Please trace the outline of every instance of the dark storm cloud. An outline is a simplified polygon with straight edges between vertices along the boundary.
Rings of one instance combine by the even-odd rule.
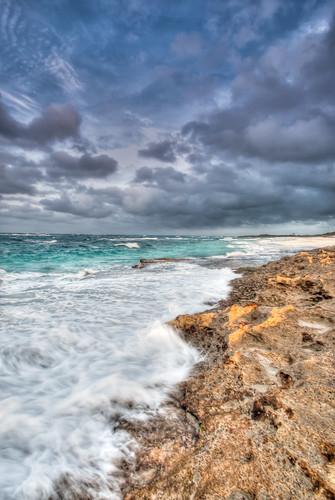
[[[335,22],[333,17],[328,27],[307,28],[291,37],[291,41],[280,41],[269,48],[259,58],[247,60],[230,86],[231,100],[223,109],[218,108],[183,126],[180,137],[168,142],[168,151],[173,151],[176,158],[182,152],[193,166],[194,175],[184,173],[182,180],[175,177],[172,190],[171,181],[177,171],[141,167],[137,172],[135,181],[143,185],[143,192],[133,196],[126,194],[123,199],[124,209],[135,215],[154,218],[175,227],[215,227],[221,225],[284,223],[288,221],[307,221],[330,220],[335,216],[335,49]],[[149,153],[167,149],[166,140],[147,147]],[[183,140],[185,145],[184,151],[179,147]]]
[[[291,164],[278,164],[270,168],[265,162],[260,163],[244,163],[237,165],[220,164],[208,168],[205,174],[198,177],[185,175],[182,184],[170,191],[166,182],[160,184],[156,179],[160,169],[139,169],[138,174],[139,180],[146,187],[140,192],[132,191],[124,193],[122,202],[125,210],[137,216],[151,217],[158,222],[163,221],[171,227],[215,227],[219,225],[234,226],[244,224],[258,224],[281,223],[290,220],[310,221],[326,220],[334,215],[335,207],[335,165],[312,165],[296,167]]]
[[[332,4],[326,0],[282,3],[278,0],[212,0],[107,2],[52,2],[44,0],[36,8],[29,3],[30,17],[24,2],[17,2],[7,14],[0,12],[0,57],[4,69],[3,90],[4,102],[11,105],[10,112],[0,100],[0,135],[5,146],[13,155],[26,153],[26,161],[1,159],[0,177],[3,199],[15,199],[15,213],[19,214],[18,196],[22,196],[22,212],[27,206],[28,195],[32,205],[31,217],[59,217],[71,220],[110,218],[120,224],[125,220],[138,227],[203,228],[303,221],[331,220],[335,213],[335,92],[335,27],[331,15]],[[119,165],[113,157],[103,153],[115,149],[124,163],[117,186],[109,184]],[[148,166],[134,168],[133,150],[138,150],[139,158],[146,158]],[[64,151],[55,152],[53,142],[65,140]],[[144,137],[159,137],[163,140],[143,144]],[[47,106],[53,102],[73,102],[77,107],[67,104]],[[44,110],[36,118],[41,105]]]
[[[42,176],[41,172],[35,168],[25,166],[22,168],[16,166],[0,164],[0,194],[5,194],[9,195],[14,194],[26,194],[33,195],[36,191],[34,185],[37,181],[41,180]]]
[[[143,167],[138,170],[132,186],[121,188],[88,189],[78,185],[73,187],[68,193],[56,198],[42,200],[43,207],[54,212],[65,213],[88,218],[103,218],[120,211],[133,217],[133,221],[147,219],[154,225],[175,228],[213,228],[223,225],[230,227],[257,224],[278,224],[290,221],[309,221],[331,220],[335,210],[335,165],[310,165],[297,167],[288,163],[272,165],[270,172],[269,167],[265,162],[243,162],[233,165],[222,163],[208,168],[206,172],[198,176],[180,173],[172,167],[156,168]]]
[[[209,116],[207,122],[190,122],[183,129],[183,133],[186,139],[202,146],[212,153],[218,154],[222,152],[247,157],[256,157],[271,161],[281,161],[312,162],[335,159],[335,144],[333,139],[335,132],[335,120],[329,113],[314,109],[309,112],[301,110],[301,114],[291,118],[287,116],[277,116],[274,111],[270,116],[265,115],[256,121],[247,113],[241,118],[241,122],[236,123],[237,116],[230,121],[230,111],[223,111]]]
[[[8,111],[0,99],[0,135],[1,135],[9,139],[14,139],[25,133],[24,132],[24,126],[18,122],[10,115]],[[1,99],[1,94],[0,97]]]
[[[48,210],[61,213],[66,213],[82,217],[95,218],[103,218],[109,215],[113,212],[113,208],[109,205],[101,202],[98,198],[92,197],[81,197],[75,194],[68,195],[64,193],[60,197],[53,199],[43,199],[40,204]]]
[[[92,156],[87,153],[77,157],[63,151],[54,152],[49,159],[49,156],[39,162],[28,161],[24,158],[13,155],[3,155],[8,160],[8,164],[0,164],[0,193],[5,194],[23,193],[33,195],[36,191],[35,184],[38,182],[43,182],[45,186],[52,186],[56,187],[58,182],[71,181],[78,181],[88,179],[104,179],[115,172],[118,168],[118,164],[114,158],[104,154]]]
[[[18,139],[41,145],[58,140],[63,140],[72,137],[78,137],[81,120],[80,115],[73,106],[69,104],[59,105],[51,105],[44,110],[41,115],[33,119],[26,125],[14,119],[0,100],[0,135],[8,139],[13,140]]]
[[[9,195],[12,194],[25,194],[32,195],[36,193],[36,183],[43,182],[44,188],[53,187],[57,187],[57,183],[63,183],[67,181],[73,185],[73,181],[82,181],[86,179],[104,179],[115,172],[118,167],[116,160],[109,156],[104,154],[92,156],[87,153],[77,157],[62,151],[54,152],[49,159],[49,156],[39,162],[28,161],[24,158],[9,154],[2,156],[7,160],[7,164],[0,164],[0,193]],[[81,189],[78,184],[77,189]]]
[[[335,116],[334,112],[335,100],[334,86],[335,82],[335,23],[333,18],[330,28],[326,33],[313,32],[299,37],[289,45],[281,43],[269,49],[256,64],[245,68],[232,83],[232,105],[224,109],[208,114],[205,119],[189,122],[182,129],[183,136],[192,143],[202,146],[210,153],[227,153],[249,157],[256,157],[271,161],[289,161],[307,163],[335,159]]]
[[[31,121],[26,130],[27,138],[41,144],[57,140],[62,140],[70,137],[74,137],[78,136],[81,119],[79,114],[72,105],[51,105],[38,117]]]
[[[52,156],[51,163],[47,168],[47,176],[51,179],[57,179],[61,178],[66,179],[72,179],[101,178],[105,178],[114,173],[118,167],[117,161],[113,158],[105,154],[102,154],[93,156],[86,153],[79,157],[73,156],[66,152],[60,151],[54,153]]]
[[[160,187],[167,191],[173,190],[180,189],[180,184],[183,184],[185,181],[186,175],[172,167],[157,168],[141,167],[136,172],[134,183],[142,183],[148,185]]]
[[[163,162],[172,163],[176,162],[175,144],[174,142],[167,140],[160,142],[152,142],[148,144],[146,148],[140,149],[138,153],[140,157],[157,159]]]

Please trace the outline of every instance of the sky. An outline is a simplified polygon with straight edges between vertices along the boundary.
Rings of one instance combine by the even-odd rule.
[[[178,234],[321,233],[335,229],[335,13],[333,0],[95,0],[0,0],[0,232]]]

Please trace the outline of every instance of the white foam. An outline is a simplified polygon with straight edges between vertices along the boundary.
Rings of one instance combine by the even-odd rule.
[[[159,240],[159,238],[157,237],[140,237],[137,239],[142,240]]]
[[[118,243],[113,246],[122,246],[126,247],[130,249],[133,249],[140,248],[140,244],[136,242],[129,242],[125,243]]]
[[[129,267],[115,266],[100,272],[88,268],[68,275],[35,273],[10,273],[11,280],[6,281],[6,305],[3,309],[1,325],[0,368],[0,409],[1,413],[0,440],[2,451],[0,455],[0,498],[6,500],[46,500],[53,491],[55,482],[66,472],[78,484],[81,480],[94,483],[93,498],[119,498],[117,468],[118,461],[123,458],[132,459],[137,445],[130,436],[116,427],[120,417],[136,420],[148,419],[158,411],[162,402],[175,384],[185,379],[201,356],[164,322],[177,314],[204,309],[204,301],[219,299],[228,293],[228,282],[234,275],[230,269],[208,269],[188,263],[180,263],[160,270],[147,268],[144,273],[137,273]],[[95,279],[80,279],[90,275]]]
[[[76,275],[79,279],[84,279],[92,277],[97,274],[98,271],[94,269],[82,269],[84,270],[80,270]]]
[[[222,260],[228,259],[234,257],[246,257],[250,255],[246,252],[242,251],[232,251],[224,254],[214,255],[206,258],[211,259],[224,259]]]
[[[305,250],[310,250],[316,248],[320,248],[333,245],[335,241],[335,237],[319,237],[315,236],[307,237],[296,237],[292,236],[286,237],[277,237],[258,238],[238,238],[229,241],[229,249],[233,250],[224,254],[223,257],[253,257],[263,262],[300,251]]]
[[[248,252],[242,251],[232,251],[227,253],[227,257],[245,257],[250,254],[246,253]]]
[[[135,239],[133,238],[129,238],[125,237],[119,238],[121,237],[102,237],[98,239],[101,240],[116,241],[120,241],[120,239],[121,239],[125,241],[131,240],[132,241]],[[162,238],[156,237],[149,237],[143,236],[139,236],[135,238],[137,241],[146,240],[159,240]],[[122,242],[121,245],[123,244]]]

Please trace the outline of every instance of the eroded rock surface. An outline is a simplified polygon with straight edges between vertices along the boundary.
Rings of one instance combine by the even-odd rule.
[[[128,481],[123,493],[126,499],[260,499],[335,498],[335,293],[335,247],[321,250],[301,253],[254,269],[247,269],[241,278],[234,281],[230,297],[217,308],[200,314],[179,316],[173,323],[183,336],[206,354],[205,360],[197,367],[192,377],[180,386],[166,406],[165,415],[139,427],[127,423],[127,429],[134,433],[141,445],[135,468],[128,471]]]

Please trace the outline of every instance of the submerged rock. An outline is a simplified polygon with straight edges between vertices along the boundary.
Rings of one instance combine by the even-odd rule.
[[[124,493],[125,499],[252,499],[335,498],[335,248],[300,253],[250,270],[234,282],[230,296],[215,309],[197,314],[180,316],[171,323],[181,334],[205,354],[204,360],[199,364],[191,378],[181,385],[166,406],[163,416],[137,427],[132,431],[141,445],[134,470],[130,471]]]
[[[144,258],[140,259],[139,263],[135,264],[136,265],[132,266],[135,269],[141,269],[151,264],[177,262],[187,262],[191,261],[191,259],[185,258],[169,258],[165,257],[167,258],[144,259]]]

